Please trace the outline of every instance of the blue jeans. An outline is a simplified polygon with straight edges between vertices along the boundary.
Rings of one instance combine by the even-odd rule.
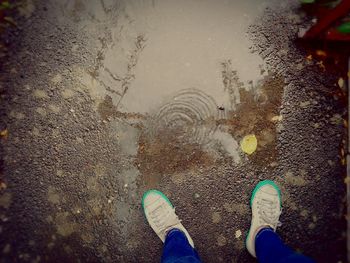
[[[259,263],[313,263],[314,261],[300,254],[293,252],[290,248],[283,244],[282,240],[279,237],[272,229],[268,228],[262,230],[257,234],[255,243],[256,247],[256,252]],[[202,263],[196,251],[189,243],[184,233],[177,229],[172,229],[167,235],[164,246],[161,262],[164,263]]]
[[[174,230],[169,231],[166,237],[165,243],[164,244],[162,258],[161,262],[164,263],[202,263],[196,251],[189,243],[185,234],[181,231],[177,229],[172,229]]]
[[[314,261],[307,257],[301,254],[295,252],[290,248],[284,244],[280,237],[270,228],[265,228],[260,230],[256,236],[255,241],[255,247],[257,258],[260,263],[313,263]]]

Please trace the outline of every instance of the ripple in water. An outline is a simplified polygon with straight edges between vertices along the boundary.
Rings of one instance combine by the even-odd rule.
[[[160,108],[154,119],[152,130],[153,134],[165,129],[168,130],[173,130],[176,135],[182,139],[190,140],[200,144],[206,144],[210,142],[217,127],[216,122],[220,117],[221,113],[214,99],[202,91],[195,89],[187,89],[181,91],[171,98],[167,103],[160,107]]]

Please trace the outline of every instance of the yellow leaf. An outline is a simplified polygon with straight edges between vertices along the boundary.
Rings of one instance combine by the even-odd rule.
[[[0,132],[0,137],[5,137],[5,139],[8,135],[8,130],[6,129],[1,131]]]
[[[307,56],[306,59],[308,60],[312,60],[313,58],[311,54]]]
[[[248,135],[243,138],[240,145],[243,152],[247,153],[249,155],[255,152],[257,147],[257,140],[256,136],[252,134],[253,135]]]

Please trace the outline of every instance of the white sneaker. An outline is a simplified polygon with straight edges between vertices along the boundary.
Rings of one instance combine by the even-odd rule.
[[[192,247],[194,247],[193,241],[187,231],[181,223],[181,221],[175,213],[175,209],[169,200],[162,192],[155,190],[148,190],[143,196],[142,201],[142,205],[144,212],[149,224],[162,241],[164,244],[167,233],[172,229],[178,229],[182,231],[186,236],[188,240]]]
[[[251,197],[250,204],[252,211],[252,217],[251,226],[246,239],[246,246],[249,252],[252,256],[256,257],[255,246],[255,238],[257,234],[260,230],[264,228],[269,227],[276,231],[276,227],[280,225],[279,218],[282,211],[281,204],[281,195],[280,190],[276,184],[272,181],[268,180],[265,180],[258,183],[253,192]]]

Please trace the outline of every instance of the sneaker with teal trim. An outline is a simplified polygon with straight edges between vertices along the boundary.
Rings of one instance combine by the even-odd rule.
[[[258,183],[253,192],[251,197],[250,204],[252,212],[252,219],[250,229],[248,233],[246,241],[246,245],[247,249],[252,256],[256,257],[255,246],[255,238],[257,234],[261,229],[266,228],[271,228],[275,231],[280,224],[279,219],[282,211],[281,202],[281,195],[280,190],[276,184],[272,181],[268,180],[265,180]]]
[[[193,241],[189,234],[182,224],[175,212],[175,209],[167,197],[161,192],[157,190],[148,190],[143,196],[142,201],[142,205],[144,212],[149,224],[164,244],[167,233],[173,229],[178,229],[182,231],[186,236],[188,240],[192,247],[194,247]]]

